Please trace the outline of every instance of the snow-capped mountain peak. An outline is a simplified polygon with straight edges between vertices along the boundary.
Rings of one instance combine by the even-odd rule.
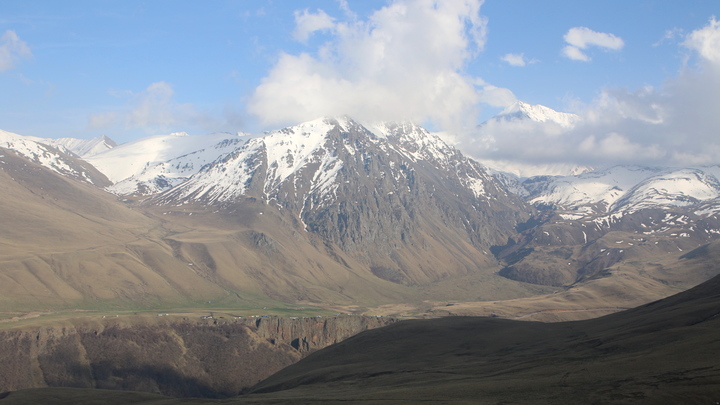
[[[550,204],[565,210],[584,210],[592,206],[590,212],[595,214],[616,213],[628,213],[647,208],[659,208],[690,207],[718,200],[720,196],[720,166],[696,168],[652,168],[632,166],[616,166],[608,169],[594,171],[575,176],[540,176],[526,180],[523,185],[530,194],[530,202],[534,204]]]
[[[331,118],[321,118],[294,126],[271,132],[261,138],[255,138],[252,142],[261,142],[265,148],[271,183],[278,184],[309,163],[317,160],[318,155],[327,139],[327,134],[335,129],[344,131],[353,126],[354,122],[346,118],[337,119]],[[331,155],[326,158],[332,159]]]
[[[378,122],[364,125],[371,132],[381,138],[389,140],[394,144],[403,146],[397,149],[397,151],[416,161],[421,160],[426,160],[446,164],[449,156],[453,156],[457,151],[451,147],[437,135],[428,131],[424,128],[410,121],[403,121],[399,122]]]
[[[470,163],[456,150],[423,128],[410,122],[394,123],[376,123],[367,127],[348,117],[331,118],[325,117],[282,129],[268,132],[261,136],[250,139],[226,157],[217,161],[174,193],[173,198],[199,198],[219,202],[231,200],[248,192],[258,169],[264,168],[265,177],[261,188],[264,199],[278,199],[279,191],[297,193],[299,187],[307,192],[324,196],[333,195],[338,186],[337,175],[342,170],[351,170],[347,165],[363,164],[367,166],[373,158],[368,155],[370,149],[380,149],[383,155],[392,153],[411,162],[423,162],[445,170],[458,171],[449,161],[458,159],[473,168],[464,172],[461,182],[478,197],[485,193],[484,182],[491,181],[480,164],[476,162]],[[394,162],[387,170],[396,169],[405,163]]]
[[[480,164],[466,157],[421,127],[409,123],[376,125],[373,130],[347,117],[318,119],[275,131],[248,140],[233,151],[207,165],[186,181],[146,200],[147,204],[182,206],[186,204],[208,205],[230,210],[249,199],[275,206],[297,218],[308,231],[315,232],[352,251],[377,240],[387,241],[388,245],[411,238],[423,215],[434,216],[461,206],[473,207],[442,220],[437,217],[432,221],[456,221],[462,232],[485,228],[485,221],[501,221],[505,230],[514,227],[522,201],[504,189]],[[497,236],[492,231],[470,236],[473,240],[482,240],[485,247]],[[480,213],[491,204],[504,213],[484,218]],[[377,223],[378,228],[368,228],[367,223]]]
[[[569,113],[559,112],[542,105],[534,105],[520,101],[517,101],[504,109],[496,118],[507,120],[525,119],[529,119],[536,122],[551,123],[555,123],[565,128],[571,128],[580,120],[579,116]]]

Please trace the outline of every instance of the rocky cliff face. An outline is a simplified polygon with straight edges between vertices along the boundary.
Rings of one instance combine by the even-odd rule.
[[[181,397],[225,397],[234,395],[314,351],[340,341],[362,331],[394,323],[395,319],[352,316],[324,318],[260,318],[151,321],[137,321],[130,324],[112,320],[59,327],[45,327],[0,331],[0,361],[4,365],[0,374],[0,392],[35,387],[78,387],[152,392]]]
[[[305,317],[285,318],[281,317],[255,318],[244,318],[238,321],[250,328],[258,336],[276,344],[289,345],[303,355],[339,342],[362,331],[388,325],[396,322],[396,318],[359,316],[351,316],[327,317]]]

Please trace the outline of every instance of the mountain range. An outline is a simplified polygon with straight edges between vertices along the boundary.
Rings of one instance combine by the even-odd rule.
[[[646,300],[684,289],[712,276],[710,269],[696,269],[682,276],[662,270],[688,251],[713,241],[720,232],[720,167],[654,168],[620,166],[564,176],[537,176],[524,179],[486,167],[444,142],[441,138],[412,123],[360,123],[348,117],[320,119],[257,135],[238,133],[156,135],[120,145],[105,137],[90,140],[30,138],[1,131],[0,144],[7,150],[2,159],[9,187],[19,187],[44,200],[58,201],[71,191],[85,203],[102,200],[89,209],[54,203],[40,209],[17,201],[6,202],[6,215],[19,218],[42,217],[60,232],[77,233],[73,240],[89,242],[81,247],[63,242],[48,251],[51,242],[25,251],[27,258],[19,258],[17,230],[6,230],[7,247],[1,252],[6,263],[35,275],[39,271],[26,260],[39,260],[44,270],[63,280],[68,290],[49,292],[45,298],[26,291],[20,302],[64,302],[69,306],[92,297],[104,302],[147,303],[180,302],[184,297],[245,302],[270,299],[276,302],[364,308],[414,301],[413,311],[423,311],[449,301],[473,302],[590,290],[613,278],[621,288],[633,288]],[[579,117],[519,102],[487,123],[545,122],[564,127],[575,125]],[[133,276],[98,277],[102,287],[77,285],[79,278],[66,270],[84,272],[89,259]],[[109,227],[109,231],[59,221],[69,213]],[[108,232],[126,235],[112,242],[92,243]],[[639,292],[643,280],[662,284],[652,291]],[[33,228],[16,218],[17,227],[31,236]],[[617,307],[639,303],[629,298],[619,300]],[[36,173],[32,179],[19,174],[31,168]],[[633,283],[624,283],[630,263]],[[96,218],[87,216],[103,205]]]
[[[347,117],[326,117],[261,134],[232,133],[156,135],[119,145],[104,136],[90,140],[35,138],[0,131],[0,264],[1,357],[14,373],[0,373],[2,389],[62,386],[131,389],[172,395],[226,397],[246,392],[229,403],[312,403],[353,397],[365,402],[470,401],[604,402],[671,402],[690,393],[704,404],[716,388],[717,370],[714,365],[720,223],[720,166],[669,168],[630,166],[577,169],[574,174],[523,178],[485,166],[445,142],[440,136],[410,122],[362,123]],[[562,127],[576,125],[578,117],[519,102],[484,126],[541,123]],[[0,393],[0,400],[13,403],[53,402],[97,402],[98,391],[50,390]],[[173,399],[147,394],[99,394],[110,403],[175,403]],[[311,354],[364,329],[379,328]],[[398,322],[388,317],[437,318]],[[552,324],[518,321],[582,321]]]

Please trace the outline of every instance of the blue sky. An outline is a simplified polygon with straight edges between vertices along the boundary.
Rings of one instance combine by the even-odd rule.
[[[31,136],[89,138],[104,134],[120,142],[151,134],[185,131],[191,133],[257,131],[273,129],[325,115],[346,114],[362,119],[412,119],[433,129],[457,133],[458,147],[479,158],[539,163],[570,162],[569,156],[582,157],[588,164],[637,162],[679,164],[685,161],[694,164],[720,163],[716,119],[692,126],[700,134],[680,132],[679,111],[689,106],[687,100],[700,85],[696,111],[710,104],[717,111],[720,101],[713,89],[698,84],[720,81],[720,42],[715,16],[720,14],[720,1],[532,1],[528,0],[264,1],[101,1],[1,1],[0,8],[0,129]],[[557,156],[533,155],[532,150],[508,151],[508,147],[528,136],[508,132],[486,149],[466,130],[495,114],[516,99],[582,115],[590,125],[563,135],[567,150]],[[669,112],[659,119],[637,118],[632,112],[647,109]],[[546,143],[558,136],[540,131],[532,140]],[[699,146],[677,152],[677,146],[691,139]],[[635,151],[614,156],[619,148]],[[584,148],[598,153],[578,154]]]

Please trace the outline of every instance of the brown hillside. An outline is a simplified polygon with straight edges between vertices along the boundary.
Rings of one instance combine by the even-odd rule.
[[[411,302],[421,300],[425,292],[412,285],[402,285],[378,276],[378,268],[345,253],[335,245],[305,231],[295,217],[275,206],[251,199],[244,200],[225,210],[210,210],[202,206],[160,207],[148,208],[145,214],[113,196],[89,185],[60,176],[5,149],[2,159],[0,185],[6,191],[0,198],[0,306],[1,310],[24,312],[37,310],[196,306],[206,307],[209,301],[216,305],[251,308],[299,303],[328,307],[359,308],[396,302]],[[423,248],[434,254],[418,257],[418,249],[397,252],[393,264],[400,260],[410,272],[431,271],[434,277],[442,273],[447,259],[456,252],[459,257],[475,251],[467,242],[457,239],[449,250],[443,247],[444,242],[431,238]],[[544,290],[514,282],[503,282],[508,287],[490,297],[502,298],[526,296]],[[493,268],[478,269],[472,262],[460,260],[461,273],[474,272],[492,279]]]
[[[716,360],[720,354],[720,276],[683,293],[631,310],[587,321],[548,324],[488,318],[458,317],[406,321],[362,333],[311,355],[260,383],[249,394],[221,401],[228,404],[301,404],[334,403],[367,404],[396,403],[550,404],[565,403],[610,404],[711,404],[717,401],[720,390],[720,369]],[[1,402],[5,404],[25,404],[41,402],[49,404],[129,403],[142,404],[209,404],[218,402],[202,399],[178,399],[134,393],[62,389],[36,389],[7,393]]]

